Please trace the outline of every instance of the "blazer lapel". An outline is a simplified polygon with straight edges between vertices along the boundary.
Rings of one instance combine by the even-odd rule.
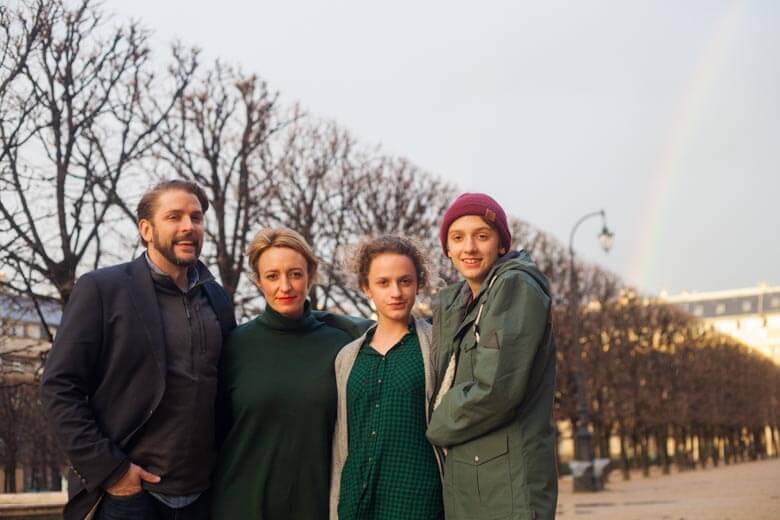
[[[158,302],[146,257],[143,254],[129,264],[128,275],[128,288],[140,321],[145,330],[150,348],[158,364],[161,376],[164,380],[166,376],[167,366],[165,347],[165,342]]]

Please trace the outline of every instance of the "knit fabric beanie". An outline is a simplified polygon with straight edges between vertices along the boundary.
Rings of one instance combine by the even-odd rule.
[[[500,247],[507,253],[511,247],[511,236],[506,215],[502,207],[491,196],[481,193],[463,193],[452,203],[445,213],[440,228],[440,240],[445,256],[447,252],[447,237],[449,228],[454,221],[463,216],[470,215],[479,216],[499,233]]]

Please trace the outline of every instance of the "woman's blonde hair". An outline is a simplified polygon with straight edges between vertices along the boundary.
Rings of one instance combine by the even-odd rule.
[[[263,253],[270,248],[275,247],[284,247],[289,248],[299,253],[305,258],[307,265],[307,272],[309,280],[309,287],[313,284],[316,278],[319,261],[313,252],[311,247],[301,234],[291,229],[287,228],[264,228],[257,233],[247,248],[247,258],[254,282],[259,282],[258,261]]]

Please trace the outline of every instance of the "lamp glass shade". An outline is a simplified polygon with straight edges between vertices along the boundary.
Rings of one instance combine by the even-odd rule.
[[[609,252],[614,242],[614,235],[605,225],[598,237],[601,245],[605,252]]]

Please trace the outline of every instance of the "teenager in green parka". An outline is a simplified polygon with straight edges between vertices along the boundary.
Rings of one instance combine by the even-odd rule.
[[[505,213],[496,201],[484,194],[467,193],[460,196],[445,213],[440,232],[442,247],[464,280],[441,291],[434,309],[432,362],[437,372],[437,391],[427,436],[432,443],[446,450],[443,491],[446,520],[531,519],[552,519],[555,515],[557,499],[557,475],[555,455],[555,430],[552,416],[555,382],[555,351],[550,320],[551,296],[547,280],[525,251],[511,252],[511,237]]]

